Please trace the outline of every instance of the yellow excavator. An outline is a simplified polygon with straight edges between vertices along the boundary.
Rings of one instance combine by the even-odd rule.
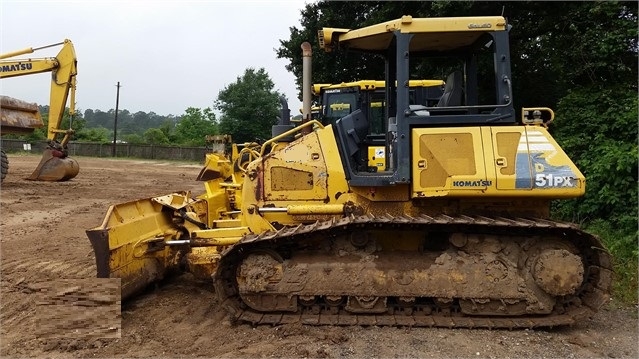
[[[319,31],[319,47],[329,54],[338,52],[379,54],[386,62],[383,127],[385,154],[385,168],[370,172],[366,155],[368,148],[379,144],[368,137],[371,123],[359,108],[327,125],[311,119],[311,44],[303,43],[303,121],[297,127],[289,122],[288,108],[283,106],[280,124],[273,127],[273,138],[261,144],[233,144],[228,137],[217,138],[217,152],[208,154],[199,179],[204,181],[205,192],[197,197],[182,191],[110,206],[101,225],[86,231],[95,253],[98,277],[120,278],[125,299],[173,271],[187,270],[203,280],[212,280],[219,301],[234,320],[256,324],[302,323],[312,325],[367,325],[506,328],[550,327],[573,324],[591,316],[609,299],[613,274],[610,255],[599,239],[573,224],[550,219],[550,201],[584,195],[585,178],[548,131],[555,114],[547,107],[524,108],[516,112],[513,103],[508,24],[504,17],[413,18],[407,16],[359,29],[324,28]],[[431,63],[451,67],[442,96],[432,105],[411,107],[409,82],[411,71]]]
[[[64,130],[60,128],[69,96],[69,113],[72,119],[75,114],[75,98],[77,67],[77,61],[74,46],[70,40],[66,39],[62,42],[37,48],[28,48],[8,53],[0,54],[0,78],[6,78],[48,72],[52,73],[51,82],[47,138],[47,144],[40,162],[34,171],[28,178],[29,180],[50,181],[66,181],[76,177],[79,171],[79,166],[76,160],[68,157],[68,143],[74,133],[73,129]],[[42,121],[36,105],[2,95],[2,101],[0,105],[0,130],[1,134],[15,133],[20,134],[32,132],[36,127],[42,127]],[[43,49],[62,45],[61,51],[54,57],[17,59],[16,56],[28,54]],[[2,150],[2,178],[4,179],[8,170],[8,162],[5,152]]]

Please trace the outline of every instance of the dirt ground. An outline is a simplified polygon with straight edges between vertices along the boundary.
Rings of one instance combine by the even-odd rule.
[[[1,293],[0,302],[0,357],[196,357],[245,358],[284,357],[307,358],[382,358],[392,357],[431,358],[638,358],[637,306],[624,307],[612,302],[590,320],[571,327],[546,330],[487,330],[371,327],[314,327],[301,325],[257,326],[232,324],[216,300],[212,286],[194,281],[188,274],[171,279],[133,300],[120,303],[116,279],[96,279],[93,252],[84,231],[100,224],[110,204],[170,193],[177,190],[190,190],[199,195],[204,187],[194,180],[201,166],[197,164],[77,157],[81,171],[75,179],[62,183],[33,182],[24,180],[38,164],[39,155],[9,155],[10,172],[0,188],[0,234]]]

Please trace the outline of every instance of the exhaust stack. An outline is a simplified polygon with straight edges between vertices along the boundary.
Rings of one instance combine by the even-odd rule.
[[[303,73],[302,84],[302,113],[303,115],[302,124],[311,120],[311,89],[312,51],[312,47],[309,42],[305,42],[301,44],[302,54]],[[302,133],[306,134],[310,132],[311,128],[305,128]]]

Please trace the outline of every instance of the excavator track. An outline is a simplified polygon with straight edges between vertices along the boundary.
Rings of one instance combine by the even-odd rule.
[[[272,324],[301,323],[311,325],[361,325],[466,328],[528,328],[570,325],[592,316],[609,298],[612,279],[612,258],[598,238],[583,231],[573,224],[540,219],[469,216],[382,216],[364,215],[284,228],[277,231],[247,236],[224,252],[214,280],[217,295],[234,320],[254,324]],[[352,238],[354,233],[373,233],[381,231],[395,233],[445,233],[453,244],[459,247],[466,242],[486,243],[473,258],[472,251],[453,258],[451,262],[468,260],[471,265],[488,258],[486,270],[465,273],[471,280],[500,273],[495,280],[507,280],[507,269],[503,268],[502,260],[489,253],[510,252],[506,248],[513,248],[531,258],[518,258],[511,271],[536,271],[536,277],[561,277],[564,271],[555,272],[544,269],[544,264],[563,263],[564,256],[573,274],[581,278],[567,292],[544,279],[537,280],[547,291],[556,292],[549,300],[552,304],[547,313],[536,312],[530,313],[525,304],[504,298],[491,301],[470,299],[453,295],[441,296],[448,298],[382,297],[358,297],[359,303],[354,299],[340,300],[339,295],[304,296],[294,290],[273,295],[246,294],[247,286],[258,293],[268,287],[268,279],[283,275],[267,263],[261,263],[262,259],[273,257],[276,264],[292,253],[303,253],[308,250],[338,242],[342,238]],[[570,250],[571,254],[562,249],[553,249],[532,259],[533,248],[544,248],[546,242]],[[343,261],[339,255],[332,258],[337,262],[331,269],[336,271],[360,264]],[[328,284],[319,279],[316,285],[340,285],[325,267]],[[448,255],[441,256],[432,263],[445,264]],[[408,253],[404,270],[413,264]],[[574,257],[583,264],[571,265],[570,259]],[[429,272],[420,278],[427,278],[439,272]],[[312,271],[313,266],[305,264],[301,267]],[[490,249],[496,242],[501,249]],[[252,278],[254,282],[244,283],[246,278]],[[538,298],[548,298],[549,294],[545,293]],[[306,269],[293,275],[304,275]],[[397,286],[406,289],[411,285]],[[528,305],[538,300],[533,298]],[[257,276],[246,273],[257,272]],[[248,260],[252,253],[257,255]]]

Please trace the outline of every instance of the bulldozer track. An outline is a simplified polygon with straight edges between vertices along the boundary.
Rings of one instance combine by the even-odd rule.
[[[542,219],[469,216],[453,216],[441,215],[432,217],[424,215],[418,217],[402,216],[397,217],[365,215],[285,228],[277,231],[247,236],[235,246],[229,248],[224,252],[217,272],[214,277],[215,287],[221,303],[229,312],[233,320],[255,324],[276,324],[299,323],[313,325],[355,325],[441,327],[454,328],[528,328],[570,325],[593,315],[609,298],[612,276],[612,259],[598,238],[583,231],[573,224]],[[342,310],[298,310],[294,312],[259,312],[247,306],[240,297],[235,274],[243,254],[255,248],[273,248],[284,243],[301,240],[308,236],[320,233],[326,238],[339,236],[349,232],[368,229],[400,230],[405,229],[422,229],[505,235],[534,236],[554,236],[567,240],[577,247],[584,261],[585,280],[575,294],[563,299],[549,315],[502,316],[474,316],[452,311],[425,311],[415,310],[397,313],[390,309],[387,313],[369,314],[356,314]]]

